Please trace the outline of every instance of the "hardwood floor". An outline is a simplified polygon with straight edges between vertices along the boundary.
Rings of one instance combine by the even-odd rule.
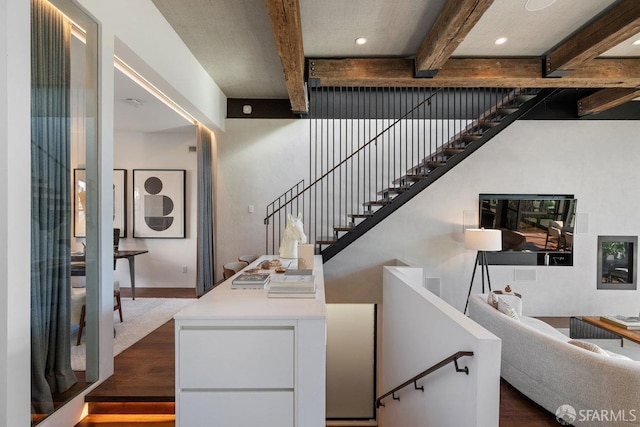
[[[499,427],[555,427],[559,426],[554,414],[550,413],[540,406],[530,400],[507,382],[501,379],[500,392],[500,410]]]
[[[131,347],[115,357],[115,373],[86,397],[91,415],[75,427],[80,427],[129,425],[135,420],[137,426],[173,427],[174,401],[175,396],[174,385],[174,322],[171,320]],[[500,412],[500,427],[535,427],[558,426],[555,416],[528,399],[505,381],[501,381]],[[117,418],[122,419],[119,424]]]
[[[171,320],[166,323],[115,357],[114,362],[114,374],[86,396],[85,401],[90,402],[173,402],[175,394],[174,387],[175,382],[174,349],[174,322]]]

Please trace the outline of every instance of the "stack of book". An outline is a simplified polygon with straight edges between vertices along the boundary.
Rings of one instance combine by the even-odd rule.
[[[233,279],[231,287],[233,289],[260,289],[265,287],[269,283],[270,273],[243,273]]]
[[[272,276],[269,286],[268,297],[273,298],[315,298],[316,289],[315,276],[307,274],[297,275],[288,274],[286,275],[276,275]]]
[[[630,316],[613,315],[611,316],[601,316],[600,319],[605,322],[624,328],[628,330],[640,330],[640,317]]]

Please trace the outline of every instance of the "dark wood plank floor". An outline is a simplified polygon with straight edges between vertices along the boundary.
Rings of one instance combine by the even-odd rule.
[[[505,381],[501,379],[500,392],[500,410],[499,427],[556,427],[559,425],[555,418],[555,415],[550,413],[529,399]]]
[[[174,332],[174,321],[170,320],[147,336],[116,356],[114,362],[114,374],[86,396],[86,402],[173,402],[175,397]]]

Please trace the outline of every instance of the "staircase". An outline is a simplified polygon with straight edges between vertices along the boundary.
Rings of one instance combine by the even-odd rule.
[[[319,177],[306,186],[302,180],[267,207],[266,226],[267,253],[276,253],[284,224],[281,215],[304,211],[304,221],[310,241],[326,262],[431,184],[548,96],[552,92],[527,89],[481,89],[477,92],[463,94],[450,89],[439,89],[427,93],[416,102],[411,94],[411,104],[399,109],[402,114],[379,133],[376,125],[373,138],[342,158],[330,170],[320,169]],[[320,121],[322,139],[327,137],[323,134],[335,133],[336,123],[330,127],[325,123],[330,120],[339,120],[339,138],[322,148],[312,150],[321,154],[312,160],[311,169],[327,149],[335,156],[337,144],[341,147],[356,125],[349,128],[343,118],[333,119],[321,114]],[[414,140],[417,126],[429,133],[429,143]],[[462,119],[456,116],[469,116],[471,110],[474,119]],[[399,97],[394,91],[386,96]],[[428,106],[430,110],[427,118],[424,110]],[[339,101],[344,104],[344,95]],[[342,126],[348,127],[343,133]]]

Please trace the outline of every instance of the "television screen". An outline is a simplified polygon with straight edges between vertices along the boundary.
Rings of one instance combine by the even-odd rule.
[[[495,264],[555,265],[572,265],[573,237],[575,221],[576,198],[572,195],[535,195],[513,194],[480,194],[479,198],[480,226],[489,229],[502,229],[502,253],[508,253],[504,255],[492,254],[488,262]]]

